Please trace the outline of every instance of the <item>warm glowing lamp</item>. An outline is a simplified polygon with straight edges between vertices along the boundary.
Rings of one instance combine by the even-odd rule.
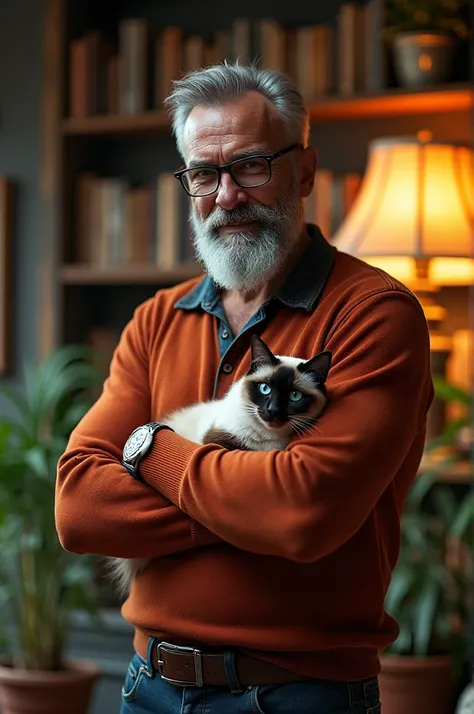
[[[446,311],[434,300],[439,287],[445,285],[468,285],[474,283],[474,211],[473,152],[469,147],[431,141],[431,133],[423,131],[416,136],[378,139],[370,143],[367,169],[357,197],[350,212],[332,240],[339,250],[355,255],[365,261],[379,267],[400,280],[413,290],[423,306],[430,330],[433,374],[445,374],[445,360],[450,352],[451,340],[438,330]],[[443,416],[438,409],[438,415],[432,414],[431,436],[442,428]]]

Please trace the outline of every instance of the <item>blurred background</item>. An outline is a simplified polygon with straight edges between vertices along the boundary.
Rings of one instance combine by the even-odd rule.
[[[55,461],[82,409],[97,395],[119,336],[135,307],[159,289],[200,273],[192,251],[187,220],[187,197],[172,173],[181,163],[162,104],[174,78],[211,63],[237,59],[289,73],[307,102],[312,123],[311,140],[320,158],[313,192],[304,205],[308,222],[317,223],[332,244],[390,272],[410,286],[421,301],[429,324],[436,399],[430,412],[426,451],[404,520],[402,554],[386,604],[402,625],[400,639],[383,657],[383,714],[466,714],[473,711],[474,622],[472,554],[474,521],[472,409],[474,250],[473,122],[474,76],[473,3],[468,0],[368,0],[364,2],[243,0],[237,5],[191,0],[0,0],[0,549],[0,650],[6,653],[0,671],[0,712],[22,714],[2,699],[3,670],[62,671],[68,655],[96,664],[100,671],[79,688],[84,694],[81,713],[106,714],[119,711],[121,685],[131,651],[131,631],[120,615],[120,608],[99,560],[65,557],[55,543],[53,516]],[[87,369],[77,371],[76,346],[92,350]],[[54,573],[54,586],[43,581],[38,573]],[[55,634],[45,651],[47,632]],[[24,493],[36,494],[26,504]]]

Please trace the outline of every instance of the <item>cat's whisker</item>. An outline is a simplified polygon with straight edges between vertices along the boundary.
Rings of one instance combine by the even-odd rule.
[[[258,410],[256,406],[251,404],[244,404],[243,407],[243,411],[248,414],[252,416],[257,416],[258,414]]]
[[[300,429],[300,428],[293,424],[292,426],[291,424],[291,429],[294,434],[301,435],[305,432]]]
[[[303,415],[292,415],[291,419],[296,421],[301,424],[311,426],[314,424],[314,419],[311,417]]]
[[[311,422],[313,421],[313,417],[303,414],[296,414],[291,416],[291,418],[303,422]]]
[[[311,419],[302,415],[292,415],[290,418],[291,421],[296,422],[300,424],[306,424],[311,423]]]
[[[320,429],[316,425],[312,419],[303,415],[296,415],[291,417],[290,421],[290,425],[293,431],[301,436],[314,427],[319,433],[321,433]]]
[[[296,433],[300,435],[304,433],[305,433],[306,429],[300,423],[293,419],[291,419],[289,423],[292,430]]]

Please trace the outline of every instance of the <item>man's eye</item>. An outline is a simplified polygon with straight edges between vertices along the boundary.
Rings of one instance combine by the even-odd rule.
[[[193,180],[197,178],[206,178],[213,175],[214,172],[210,169],[200,169],[193,172],[191,173],[191,177]]]
[[[258,161],[248,160],[242,164],[242,167],[246,169],[253,169],[261,167],[262,163]]]

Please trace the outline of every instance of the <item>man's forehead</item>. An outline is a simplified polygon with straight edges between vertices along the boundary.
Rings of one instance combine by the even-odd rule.
[[[184,146],[187,154],[217,146],[223,149],[230,149],[233,144],[247,143],[259,145],[270,140],[274,134],[279,135],[283,130],[283,125],[274,108],[263,96],[254,92],[229,100],[221,105],[212,107],[198,106],[194,107],[188,117],[184,127]]]

